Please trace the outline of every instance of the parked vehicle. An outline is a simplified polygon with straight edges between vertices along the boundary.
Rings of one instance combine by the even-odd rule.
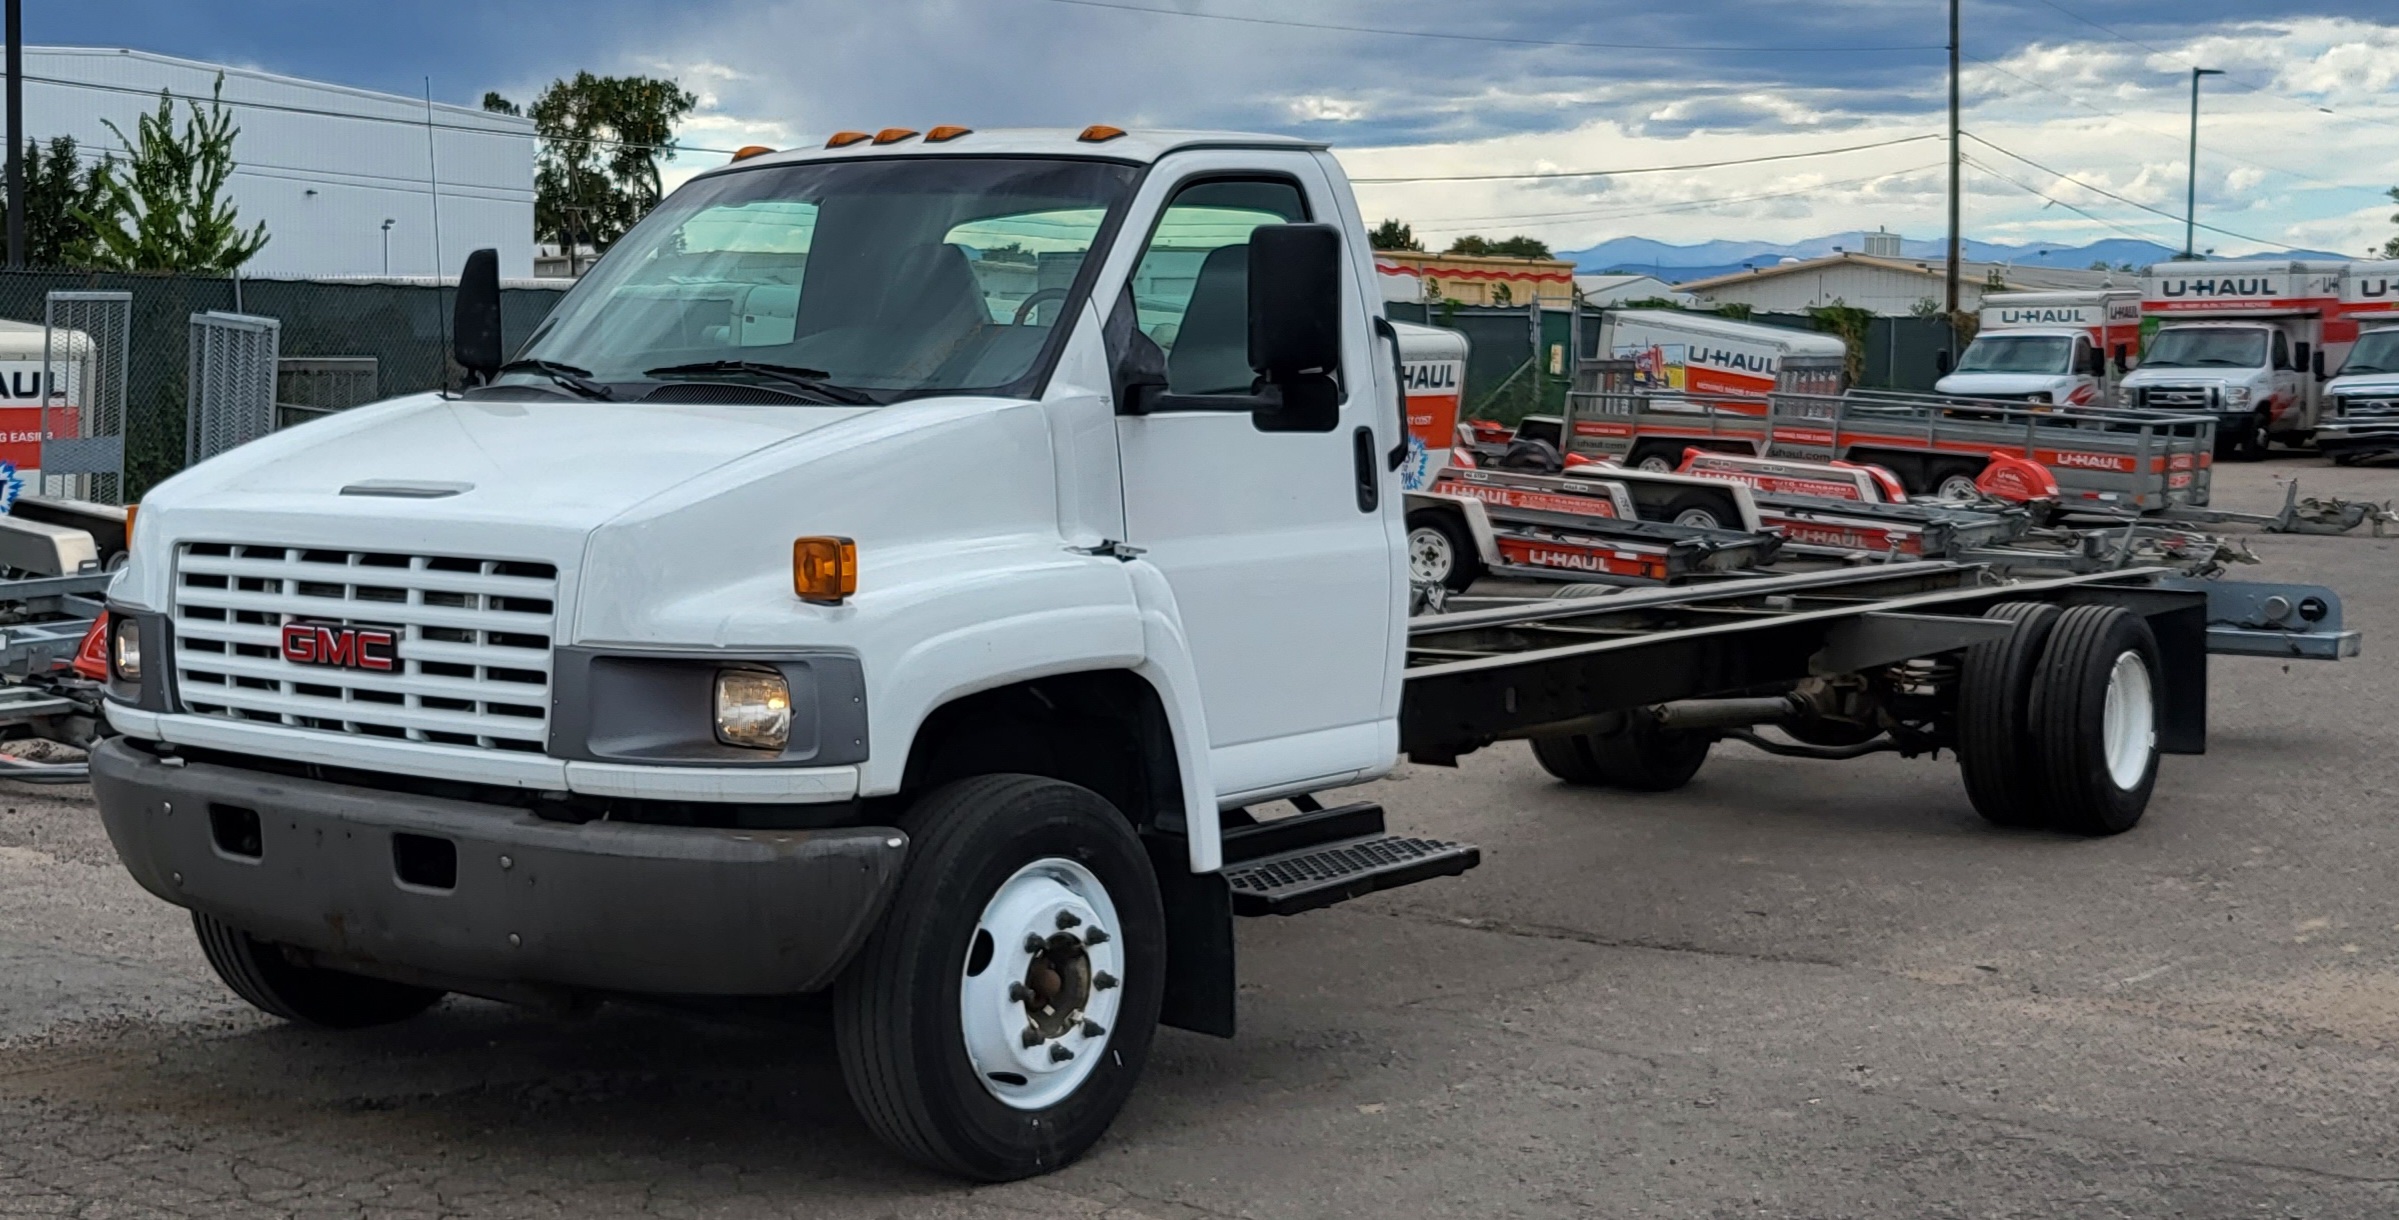
[[[1296,913],[1475,867],[1478,848],[1388,832],[1380,807],[1318,795],[1518,738],[1562,781],[1658,790],[1686,783],[1720,737],[1782,724],[1812,757],[1956,752],[1974,805],[1995,822],[2110,835],[2143,817],[2164,755],[2205,748],[2207,622],[2227,591],[2141,570],[2020,583],[1973,564],[1915,563],[1409,618],[1401,339],[1384,320],[1364,221],[1330,151],[1295,138],[1077,131],[842,133],[824,148],[747,157],[689,180],[632,229],[505,360],[495,254],[470,256],[457,293],[455,355],[472,388],[366,405],[253,441],[162,482],[145,500],[109,604],[109,723],[90,765],[101,815],[122,862],[151,894],[191,910],[202,953],[233,992],[276,1017],[345,1029],[407,1019],[451,991],[568,1009],[624,995],[701,1003],[829,991],[842,1074],[869,1128],[915,1161],[973,1179],[1009,1179],[1056,1169],[1093,1147],[1132,1092],[1159,1022],[1226,1036],[1235,1029],[1234,917]],[[2262,637],[2355,651],[2330,591],[2287,588]],[[1058,288],[978,272],[969,251],[1032,251]]]
[[[2143,352],[2141,368],[2123,377],[2118,403],[2123,406],[2215,417],[2219,454],[2250,460],[2263,457],[2272,439],[2304,443],[2316,426],[2320,403],[2318,388],[2326,368],[2338,365],[2356,334],[2340,303],[2343,263],[2209,261],[2164,263],[2151,268],[2143,283],[2143,316],[2161,323]]]
[[[1637,309],[1604,311],[1599,315],[1597,347],[1600,358],[1632,362],[1632,389],[1758,399],[1773,391],[1838,394],[1844,386],[1846,347],[1838,337],[1696,313]]]
[[[1408,455],[1401,468],[1402,486],[1411,492],[1426,487],[1448,461],[1458,425],[1469,347],[1465,335],[1458,331],[1394,321],[1390,325],[1397,334],[1406,404]]]
[[[2399,261],[2375,261],[2351,264],[2342,278],[2341,301],[2346,318],[2362,327],[2354,344],[2323,389],[2323,412],[2315,433],[2316,446],[2339,465],[2399,451]]]
[[[1975,339],[1935,386],[1937,393],[2061,406],[2105,406],[2114,402],[2114,381],[2137,360],[2141,325],[2141,294],[2135,290],[2104,290],[1996,293],[1985,296]]]

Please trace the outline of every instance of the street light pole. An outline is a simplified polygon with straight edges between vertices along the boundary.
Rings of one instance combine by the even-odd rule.
[[[2196,163],[2201,81],[2204,76],[2223,75],[2223,71],[2193,67],[2186,204],[2186,240],[2183,255],[2186,259],[2196,258],[2195,233],[2196,182]]]
[[[390,234],[395,222],[393,218],[386,218],[381,222],[382,244],[382,274],[387,277],[391,274],[390,251]]]
[[[1949,0],[1949,128],[1948,232],[1946,274],[1946,309],[1954,329],[1961,306],[1961,173],[1962,151],[1960,144],[1961,97],[1960,88],[1960,0]]]
[[[8,144],[5,163],[7,264],[14,269],[26,266],[24,181],[22,160],[24,143],[22,45],[22,0],[5,0],[6,137]]]

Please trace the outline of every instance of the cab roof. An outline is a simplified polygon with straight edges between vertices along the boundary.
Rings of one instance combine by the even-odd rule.
[[[1330,147],[1325,143],[1284,136],[1234,132],[1157,130],[1129,130],[1101,139],[1086,138],[1095,128],[1005,128],[970,130],[940,141],[927,140],[927,133],[942,130],[894,128],[878,131],[837,133],[832,139],[859,136],[837,147],[821,145],[760,153],[727,163],[744,167],[882,157],[965,156],[1043,156],[1088,158],[1147,164],[1176,151],[1195,148],[1321,151]]]

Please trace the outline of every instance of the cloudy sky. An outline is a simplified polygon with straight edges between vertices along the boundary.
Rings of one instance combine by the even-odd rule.
[[[1881,225],[1920,239],[1943,233],[1944,149],[1938,135],[1946,107],[1946,5],[1939,0],[1851,0],[1813,5],[1741,0],[1448,0],[392,0],[374,5],[298,0],[104,0],[85,5],[28,5],[28,42],[121,45],[414,94],[430,75],[435,96],[470,103],[489,87],[525,100],[550,78],[579,69],[673,75],[704,100],[682,135],[695,150],[814,142],[840,127],[1113,123],[1285,131],[1331,142],[1360,184],[1369,215],[1403,217],[1436,242],[1463,232],[1530,232],[1565,250],[1612,238],[1793,240]],[[2242,253],[2301,246],[2360,254],[2394,232],[2387,191],[2399,177],[2399,4],[2370,0],[1967,0],[1964,15],[1968,235],[1983,240],[2070,245],[2119,236],[2180,245],[2191,68],[2224,69],[2205,85],[2199,185],[2201,246]],[[683,171],[719,163],[721,153],[687,151]]]

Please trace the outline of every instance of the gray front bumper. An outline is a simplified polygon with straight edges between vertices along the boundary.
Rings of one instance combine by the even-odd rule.
[[[415,796],[195,762],[172,765],[119,739],[95,747],[90,770],[103,821],[121,859],[142,886],[169,902],[215,916],[254,935],[365,967],[502,990],[529,985],[643,994],[768,995],[807,992],[827,987],[874,924],[898,879],[906,847],[901,831],[880,827],[806,831],[703,829],[608,822],[556,823],[514,807]],[[427,835],[456,845],[456,884],[447,890],[404,884],[395,873],[393,834]],[[253,859],[221,850],[211,829],[212,805],[256,812],[260,853]]]

